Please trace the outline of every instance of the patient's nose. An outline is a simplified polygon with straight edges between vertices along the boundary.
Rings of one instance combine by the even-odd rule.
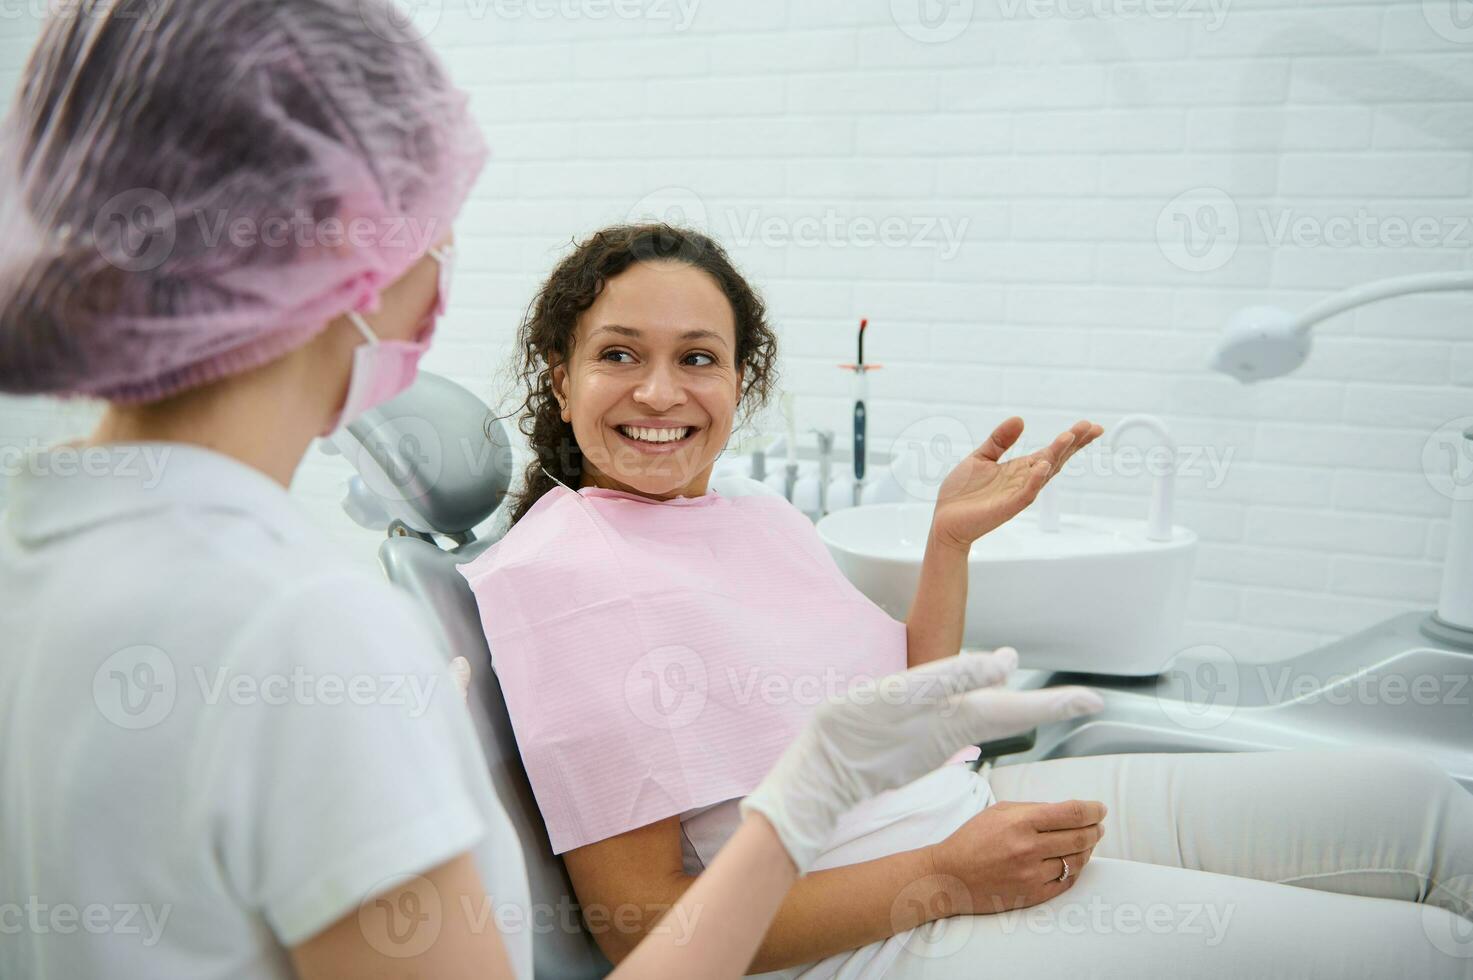
[[[663,412],[682,403],[685,399],[685,389],[673,366],[658,363],[650,366],[635,388],[633,395],[635,400],[657,412]]]

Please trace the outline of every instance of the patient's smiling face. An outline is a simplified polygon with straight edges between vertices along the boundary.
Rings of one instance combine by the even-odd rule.
[[[628,491],[660,499],[704,495],[712,467],[731,434],[744,374],[736,362],[736,329],[732,306],[715,280],[702,270],[676,261],[638,262],[611,279],[579,320],[568,362],[552,366],[552,385],[584,457],[583,485]]]

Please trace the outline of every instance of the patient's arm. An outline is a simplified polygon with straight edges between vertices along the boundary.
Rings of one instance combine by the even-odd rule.
[[[907,667],[912,667],[958,654],[963,637],[968,580],[968,551],[940,543],[933,534],[928,540],[916,594],[907,618]]]
[[[1046,482],[1076,453],[1104,431],[1091,423],[1081,420],[1042,450],[1004,462],[1000,459],[1016,442],[1023,430],[1023,420],[1014,416],[998,426],[989,439],[956,466],[940,485],[915,599],[907,618],[908,666],[913,667],[958,653],[963,636],[967,588],[967,556],[974,541],[1007,521],[1029,505]]]
[[[797,880],[781,906],[749,970],[763,972],[810,962],[876,941],[944,914],[947,904],[933,867],[929,847],[840,868],[812,873]],[[678,818],[673,817],[566,853],[563,857],[591,930],[603,952],[616,964],[626,957],[650,928],[696,879],[683,873]],[[660,927],[674,931],[691,927],[674,916]],[[896,902],[903,890],[906,900]]]

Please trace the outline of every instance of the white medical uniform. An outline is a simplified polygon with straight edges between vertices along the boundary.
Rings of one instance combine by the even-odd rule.
[[[526,872],[514,831],[493,793],[479,746],[430,621],[408,595],[336,558],[282,487],[251,467],[209,450],[177,444],[147,443],[86,450],[60,447],[30,456],[12,482],[0,533],[0,978],[290,977],[287,951],[346,915],[381,916],[389,954],[414,953],[432,941],[439,915],[469,914],[501,930],[517,976],[532,977]],[[387,906],[364,900],[468,850],[474,854],[492,903],[480,909]]]

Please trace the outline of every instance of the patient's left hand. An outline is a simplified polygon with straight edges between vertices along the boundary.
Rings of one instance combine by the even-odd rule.
[[[1028,506],[1051,476],[1059,472],[1071,456],[1103,433],[1103,427],[1081,420],[1042,450],[1001,463],[999,458],[1014,445],[1024,428],[1023,419],[1014,416],[1001,423],[987,441],[956,465],[939,487],[932,523],[932,538],[940,545],[967,552],[975,540],[998,527]]]

